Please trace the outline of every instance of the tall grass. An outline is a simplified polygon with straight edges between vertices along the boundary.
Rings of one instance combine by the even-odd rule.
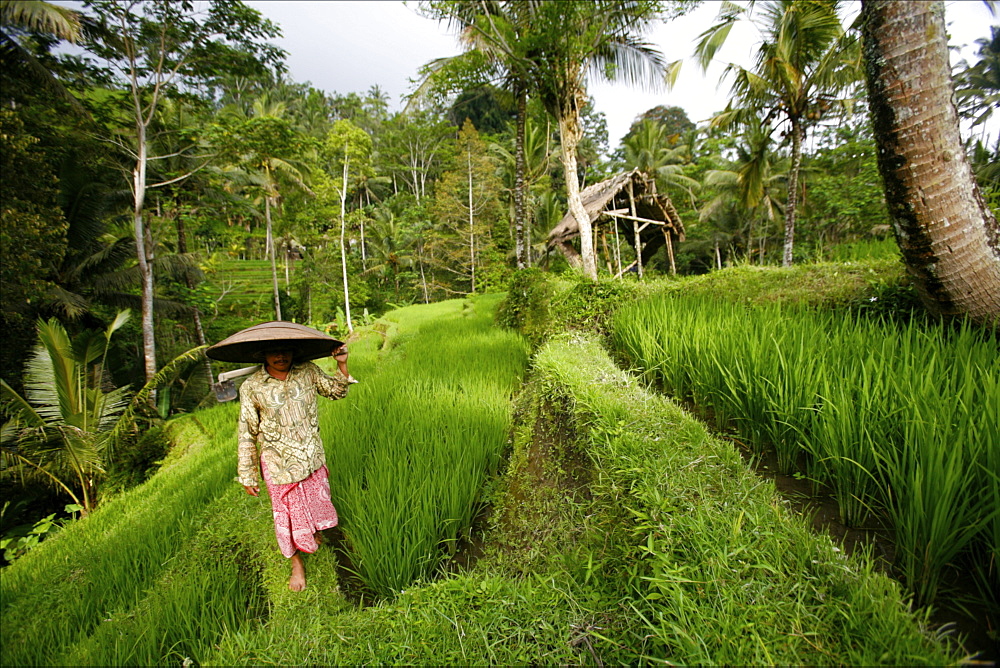
[[[4,632],[0,660],[3,665],[31,665],[61,663],[64,650],[98,631],[107,622],[126,615],[169,570],[170,566],[208,519],[206,511],[232,484],[232,451],[201,447],[145,484],[103,504],[90,517],[67,526],[55,539],[44,542],[29,555],[3,570],[0,579],[0,618]],[[208,430],[234,424],[236,412],[231,404],[201,413],[200,421]],[[203,634],[222,633],[220,625],[203,625]],[[210,605],[203,608],[209,614],[214,610]]]
[[[391,316],[406,333],[397,346],[364,373],[362,382],[352,387],[349,399],[329,406],[322,434],[327,447],[333,501],[341,515],[354,566],[366,584],[381,596],[394,596],[416,579],[430,575],[443,559],[454,553],[460,535],[469,528],[482,501],[479,496],[483,481],[496,470],[510,431],[510,400],[527,365],[527,348],[520,336],[491,328],[495,298],[480,298],[475,301],[456,301],[395,311]]]
[[[792,472],[798,463],[806,474],[834,491],[845,523],[855,526],[873,511],[885,516],[896,533],[898,570],[922,603],[934,601],[945,567],[961,555],[996,549],[998,478],[996,450],[1000,445],[1000,385],[1000,361],[995,342],[973,328],[852,320],[843,316],[774,304],[753,307],[710,299],[660,296],[619,311],[614,328],[615,345],[636,366],[673,396],[693,401],[699,408],[713,411],[720,427],[731,427],[758,449],[773,445],[783,472]],[[1000,586],[992,570],[993,586]]]

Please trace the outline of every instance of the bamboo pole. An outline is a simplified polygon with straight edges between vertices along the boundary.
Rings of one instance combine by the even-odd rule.
[[[671,231],[664,226],[663,231],[665,237],[669,260],[672,275],[676,275],[676,270],[672,240],[672,236]]]
[[[641,247],[640,230],[638,226],[634,194],[633,182],[631,179],[628,184],[630,208],[632,216],[635,243],[636,261],[639,279],[643,278],[643,270],[641,258],[642,247]]]

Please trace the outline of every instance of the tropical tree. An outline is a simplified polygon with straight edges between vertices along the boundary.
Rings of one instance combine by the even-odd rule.
[[[644,119],[637,127],[633,126],[633,131],[623,139],[622,145],[623,163],[627,168],[639,170],[653,176],[660,187],[671,186],[679,188],[691,195],[701,187],[698,181],[683,174],[683,165],[691,160],[689,144],[677,142],[677,137],[672,139],[663,125],[654,120]]]
[[[711,122],[718,127],[743,126],[764,115],[764,123],[787,122],[785,134],[790,142],[791,160],[788,178],[788,192],[785,220],[783,265],[792,265],[802,147],[808,128],[842,108],[849,106],[855,84],[861,80],[860,47],[853,35],[845,32],[838,14],[840,0],[775,0],[743,7],[729,1],[723,5],[717,23],[702,34],[695,50],[703,69],[707,68],[736,22],[749,17],[763,36],[751,70],[729,63],[725,73],[733,76],[731,100],[725,111],[715,116]]]
[[[519,167],[518,150],[511,152],[508,145],[501,143],[491,144],[490,149],[500,160],[501,177],[508,192],[512,194],[511,201],[513,207],[510,218],[514,222],[515,254],[519,243],[523,245],[523,257],[517,266],[530,266],[533,262],[532,248],[535,200],[551,188],[550,170],[557,161],[555,154],[555,144],[548,127],[529,117],[525,123],[520,152],[522,156]],[[525,192],[521,197],[525,210],[521,215],[517,213],[517,188],[523,188]],[[543,226],[545,231],[551,228]]]
[[[962,115],[973,120],[973,127],[983,124],[992,117],[993,112],[1000,107],[1000,26],[994,24],[990,29],[990,37],[977,39],[979,60],[973,65],[969,66],[963,62],[956,76],[956,95]]]
[[[503,217],[498,195],[500,187],[495,161],[488,153],[486,145],[468,119],[460,132],[454,156],[455,169],[444,174],[436,187],[434,211],[440,223],[439,235],[433,245],[439,268],[455,276],[460,284],[465,282],[469,290],[459,289],[451,291],[461,293],[475,293],[477,285],[477,269],[482,266],[481,251],[495,226]]]
[[[370,137],[366,132],[347,120],[338,120],[327,135],[324,145],[324,150],[334,164],[339,163],[341,169],[339,189],[340,199],[340,244],[345,315],[348,330],[353,332],[353,326],[351,317],[347,262],[346,220],[347,212],[347,195],[352,169],[362,173],[371,156],[372,142]],[[362,246],[364,244],[362,231]]]
[[[128,311],[122,311],[104,332],[87,331],[71,339],[58,320],[39,321],[37,325],[39,344],[26,366],[24,398],[2,382],[4,409],[10,418],[2,428],[2,455],[7,462],[20,467],[29,467],[69,494],[85,513],[92,510],[95,498],[95,478],[102,472],[103,451],[108,447],[107,436],[128,403],[127,388],[121,387],[106,393],[101,387],[104,377],[104,366],[111,337],[128,319]],[[66,483],[68,478],[79,495]]]
[[[227,120],[210,130],[208,134],[223,158],[228,160],[231,167],[237,171],[230,174],[237,178],[241,171],[251,186],[262,193],[266,231],[266,250],[271,264],[273,299],[276,320],[282,320],[273,226],[273,210],[279,205],[281,178],[306,192],[310,192],[305,182],[305,168],[300,159],[305,149],[304,138],[295,130],[290,121],[271,115],[265,112],[281,113],[273,109],[260,109],[266,113],[248,119],[234,122]]]
[[[642,125],[644,121],[652,121],[658,124],[663,130],[668,140],[671,145],[677,144],[685,133],[696,129],[695,123],[691,121],[683,107],[658,105],[639,115],[633,122],[626,136],[622,138],[623,142],[636,132]]]
[[[418,205],[429,193],[429,186],[441,172],[443,157],[449,153],[455,129],[448,122],[426,111],[416,111],[408,113],[400,113],[385,122],[374,148],[377,155],[379,170],[392,179],[394,195],[401,191],[400,182],[416,198]]]
[[[962,146],[950,67],[943,2],[892,2],[864,0],[861,13],[865,66],[871,116],[890,219],[907,267],[928,310],[938,315],[964,315],[995,328],[1000,324],[1000,226],[983,199]]]
[[[117,83],[127,92],[127,114],[132,125],[131,131],[117,132],[110,139],[132,160],[127,175],[132,194],[132,220],[141,285],[144,365],[147,382],[156,374],[156,349],[153,316],[154,284],[154,237],[145,217],[147,190],[186,179],[191,172],[157,183],[149,183],[149,163],[162,157],[150,153],[150,130],[162,100],[188,86],[209,81],[225,70],[229,75],[256,72],[280,65],[284,52],[262,40],[279,36],[278,28],[238,0],[210,0],[205,7],[195,7],[194,3],[169,0],[86,0],[85,6],[94,13],[93,19],[100,29],[88,44],[89,50],[102,59],[118,77]],[[196,169],[208,164],[206,159]]]
[[[707,170],[704,175],[704,188],[717,194],[705,204],[699,215],[699,221],[712,224],[717,234],[713,235],[717,266],[721,266],[721,256],[717,245],[725,240],[734,245],[742,239],[745,243],[748,259],[753,257],[755,237],[758,243],[759,263],[764,263],[767,229],[779,219],[787,204],[780,200],[787,173],[787,160],[783,160],[772,151],[769,129],[759,123],[750,126],[736,147],[736,160],[730,168]]]
[[[400,206],[390,203],[375,208],[369,238],[373,264],[365,272],[369,274],[380,274],[392,280],[394,292],[394,303],[400,303],[400,277],[403,272],[413,266],[415,262],[414,249],[417,245],[419,235],[413,234],[399,210]],[[422,280],[424,288],[426,294],[426,280]]]
[[[40,0],[7,0],[0,4],[0,63],[5,69],[18,68],[24,71],[28,78],[67,101],[76,112],[82,112],[83,108],[76,99],[42,62],[18,39],[26,34],[40,34],[75,43],[80,41],[85,29],[83,18],[78,11]]]
[[[579,225],[583,269],[586,277],[597,279],[597,264],[591,222],[580,197],[577,152],[583,133],[581,114],[587,100],[587,75],[613,80],[621,79],[631,83],[645,83],[655,87],[662,80],[666,70],[661,54],[641,39],[642,32],[664,11],[663,3],[644,0],[596,0],[592,2],[557,2],[552,0],[535,3],[531,18],[531,32],[527,37],[526,51],[531,57],[530,73],[532,90],[558,122],[569,209]],[[683,12],[687,6],[676,2],[674,9],[675,15]]]
[[[461,42],[468,54],[463,58],[440,59],[428,64],[427,71],[440,77],[447,68],[455,69],[468,68],[479,72],[486,78],[496,81],[514,97],[516,108],[513,199],[514,203],[515,253],[518,268],[524,268],[529,262],[525,228],[528,213],[525,147],[525,130],[527,118],[527,100],[531,83],[532,56],[529,36],[533,28],[532,24],[536,3],[509,1],[444,0],[425,3],[431,15],[446,22],[459,33]],[[465,119],[457,119],[460,124]]]

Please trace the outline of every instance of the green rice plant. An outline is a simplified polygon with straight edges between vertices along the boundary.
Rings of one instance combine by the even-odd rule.
[[[862,383],[857,386],[842,383],[835,378],[826,378],[820,393],[822,399],[815,418],[803,441],[814,463],[809,473],[812,479],[830,486],[837,501],[841,520],[848,526],[860,526],[877,508],[880,486],[877,474],[877,454],[886,442],[894,442],[892,435],[877,431],[876,424],[885,424],[891,416],[885,415],[885,375],[877,373],[873,356],[869,354],[864,360],[854,359],[854,365],[842,369],[849,374],[858,374]]]
[[[392,313],[407,333],[384,358],[379,359],[352,390],[349,400],[325,406],[323,437],[328,449],[332,499],[340,514],[353,566],[369,588],[381,596],[394,596],[415,580],[431,575],[440,562],[455,552],[458,538],[469,528],[480,506],[479,492],[487,476],[495,473],[510,430],[510,402],[527,362],[527,347],[521,336],[492,328],[489,302],[455,301]]]
[[[206,508],[232,485],[232,427],[236,419],[235,406],[229,405],[199,413],[200,421],[210,426],[226,424],[226,444],[197,448],[140,487],[103,502],[90,516],[67,525],[58,535],[36,547],[32,554],[3,569],[0,585],[0,617],[4,638],[0,652],[2,665],[26,665],[53,664],[66,648],[91,634],[117,611],[127,611],[153,585],[203,522]]]
[[[697,297],[660,295],[626,307],[616,315],[613,343],[633,365],[664,376],[664,389],[685,388],[699,409],[714,414],[719,428],[729,424],[758,451],[767,445],[775,447],[782,471],[789,472],[804,452],[805,475],[832,488],[845,523],[856,525],[872,512],[887,513],[900,542],[898,569],[923,602],[933,600],[943,569],[959,555],[989,551],[996,540],[987,536],[997,518],[995,460],[983,452],[1000,442],[996,382],[1000,366],[994,343],[967,325],[953,332],[948,326],[849,319],[835,314],[771,304],[754,307]],[[667,331],[674,346],[650,345]]]
[[[983,509],[987,519],[973,549],[973,571],[983,599],[993,606],[994,611],[1000,608],[1000,509],[1000,448],[1000,444],[994,442],[985,444],[981,451],[981,460],[978,465],[980,480],[978,486],[985,490],[983,496]],[[1000,432],[1000,405],[989,406],[987,414],[980,416],[984,423],[983,432],[987,434]],[[985,379],[987,396],[994,397],[994,404],[1000,404],[1000,379],[994,376]]]
[[[985,433],[981,410],[997,409],[997,399],[979,396],[980,389],[988,385],[989,368],[968,360],[957,360],[943,352],[934,351],[921,357],[920,374],[899,375],[892,378],[896,394],[907,399],[901,412],[902,435],[895,447],[885,448],[877,452],[887,487],[887,511],[894,527],[897,547],[897,567],[922,604],[934,601],[943,571],[986,527],[1000,509],[989,504],[995,493],[976,464],[984,459],[982,450],[997,444],[996,433]],[[966,327],[954,338],[968,341],[970,334]],[[916,336],[918,346],[923,336]]]
[[[581,365],[580,358],[589,341],[552,339],[536,356],[535,369],[549,399],[566,408],[599,469],[597,489],[631,510],[634,564],[630,584],[620,595],[622,603],[640,620],[646,631],[632,640],[641,663],[728,665],[842,665],[949,663],[959,657],[923,630],[928,613],[912,614],[897,584],[876,571],[869,560],[847,556],[827,538],[811,532],[807,523],[776,498],[773,485],[755,476],[728,444],[714,438],[675,405],[632,384],[595,355]]]

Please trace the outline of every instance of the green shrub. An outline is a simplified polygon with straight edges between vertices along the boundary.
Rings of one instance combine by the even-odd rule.
[[[171,446],[169,435],[164,427],[158,425],[143,432],[132,443],[124,444],[118,448],[108,470],[108,479],[102,490],[102,494],[114,494],[136,486],[149,479],[156,471],[160,462],[165,457]]]
[[[546,338],[550,319],[549,310],[552,288],[545,272],[534,267],[515,272],[510,281],[506,295],[499,305],[496,315],[496,324],[503,328],[512,329],[523,334],[533,346],[537,346]]]
[[[622,306],[632,302],[642,294],[644,290],[639,284],[618,280],[606,279],[597,281],[581,280],[571,285],[568,289],[560,291],[553,296],[551,307],[554,329],[559,330],[576,330],[593,332],[605,338],[610,331],[611,319],[616,310]]]

